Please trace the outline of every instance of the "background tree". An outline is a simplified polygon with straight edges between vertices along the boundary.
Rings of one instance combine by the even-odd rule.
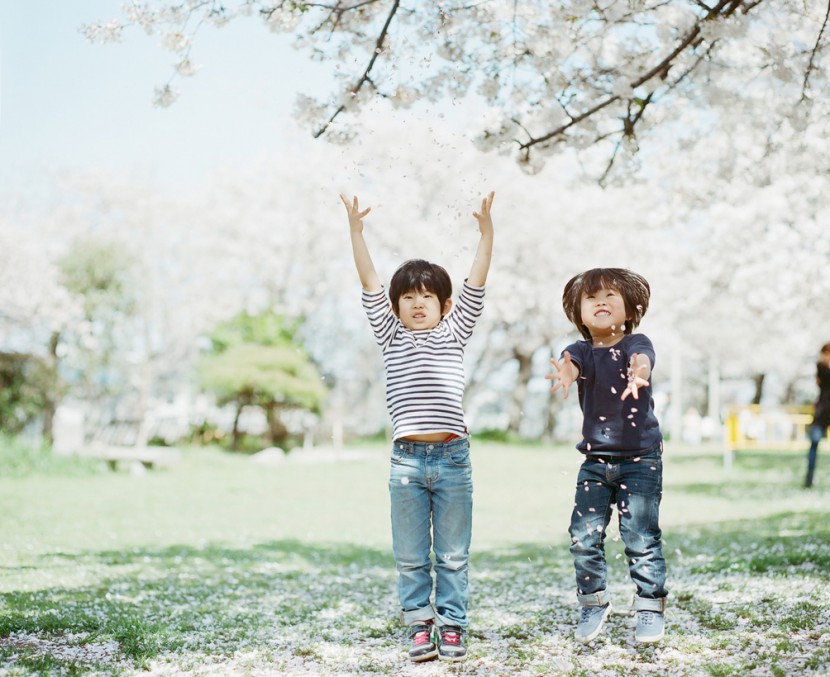
[[[21,434],[30,426],[54,414],[54,403],[59,400],[62,385],[52,364],[42,357],[26,354],[0,352],[0,431],[12,435]]]
[[[43,240],[37,217],[22,209],[14,212],[0,213],[0,350],[4,356],[4,426],[16,430],[39,421],[43,438],[48,443],[52,442],[54,412],[67,389],[59,369],[62,332],[82,324],[82,310],[77,298],[61,284],[61,275],[52,244]]]
[[[300,410],[318,413],[326,394],[319,372],[295,340],[295,329],[286,326],[282,318],[273,313],[265,313],[255,316],[243,313],[219,327],[211,336],[212,352],[200,362],[198,368],[201,385],[215,394],[220,405],[233,404],[235,408],[231,449],[238,449],[242,435],[239,424],[244,407],[255,406],[263,409],[268,425],[268,438],[273,446],[283,446],[290,434],[284,419],[286,412]]]
[[[84,319],[79,335],[74,337],[69,348],[74,353],[71,357],[73,372],[72,378],[77,384],[84,399],[97,405],[124,387],[119,381],[125,371],[114,362],[124,358],[126,352],[122,346],[130,345],[136,304],[135,289],[138,283],[133,274],[134,261],[131,255],[116,243],[87,238],[73,241],[59,262],[62,285],[80,299]]]

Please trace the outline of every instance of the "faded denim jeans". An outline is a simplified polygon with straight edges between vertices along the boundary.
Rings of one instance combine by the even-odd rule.
[[[808,467],[805,482],[805,486],[810,487],[813,483],[815,471],[817,463],[818,449],[819,443],[824,437],[826,433],[826,429],[821,425],[811,424],[808,429],[808,434],[811,444],[808,453]]]
[[[393,550],[399,576],[398,593],[405,624],[434,619],[438,625],[455,625],[467,629],[468,563],[471,535],[473,487],[468,439],[464,438],[444,443],[426,443],[397,440],[393,443],[389,487],[390,491]],[[433,567],[435,575],[434,608],[431,603]],[[430,554],[434,550],[434,567]]]
[[[604,542],[612,514],[612,506],[616,505],[618,511],[620,534],[625,546],[631,579],[636,585],[638,598],[653,599],[666,597],[666,565],[662,552],[661,531],[659,525],[659,509],[662,493],[662,456],[659,449],[633,458],[622,458],[586,456],[579,471],[570,530],[578,594],[588,595],[605,591],[607,571]]]

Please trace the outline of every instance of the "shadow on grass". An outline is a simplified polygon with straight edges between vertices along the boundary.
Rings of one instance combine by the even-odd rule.
[[[190,650],[210,653],[219,645],[221,655],[230,655],[253,642],[263,641],[262,633],[278,635],[282,628],[307,624],[320,614],[337,613],[345,598],[352,597],[362,606],[391,589],[395,566],[390,553],[354,545],[309,545],[293,539],[238,549],[220,545],[186,546],[53,554],[41,557],[35,567],[18,567],[18,572],[33,568],[58,580],[68,571],[87,571],[88,584],[74,586],[57,584],[40,590],[11,592],[0,595],[0,669],[12,653],[18,653],[15,663],[39,674],[56,669],[37,649],[20,655],[20,641],[12,652],[1,639],[21,635],[102,637],[115,639],[123,656],[140,667],[163,652]]]
[[[33,674],[82,673],[91,669],[119,672],[114,666],[48,656],[36,644],[23,646],[19,637],[69,637],[83,645],[105,639],[117,642],[119,655],[139,669],[161,656],[188,657],[194,661],[221,660],[264,646],[277,655],[313,656],[318,642],[347,646],[369,640],[399,644],[402,636],[397,622],[396,575],[391,552],[354,545],[314,545],[287,539],[240,549],[215,545],[49,554],[33,564],[55,582],[42,590],[22,589],[0,595],[0,671],[12,664]],[[830,575],[830,529],[825,514],[784,514],[758,521],[726,523],[698,529],[675,530],[665,536],[670,578],[702,579],[704,575],[734,576],[740,573],[777,577],[811,576],[825,583]],[[471,561],[471,606],[491,625],[472,634],[482,642],[498,633],[507,640],[550,634],[552,627],[567,635],[572,613],[562,600],[573,598],[572,562],[566,544],[528,543],[474,552]],[[711,626],[720,622],[693,592],[677,595],[677,606]],[[625,563],[609,558],[610,578],[627,582]],[[67,570],[81,573],[81,585],[61,584],[61,578]],[[488,610],[506,610],[519,620],[490,620]],[[827,611],[828,605],[805,610],[805,619]]]

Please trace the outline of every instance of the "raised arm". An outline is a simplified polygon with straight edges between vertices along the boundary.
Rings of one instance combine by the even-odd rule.
[[[352,247],[354,259],[362,287],[366,292],[377,292],[383,288],[373,263],[363,236],[363,226],[362,219],[370,212],[371,208],[360,211],[358,204],[358,199],[355,195],[351,204],[346,197],[340,194],[341,200],[345,206],[349,221]]]
[[[472,212],[479,224],[480,239],[475,256],[467,281],[470,286],[481,287],[485,285],[491,261],[494,235],[494,229],[491,214],[491,208],[495,192],[491,192],[488,196],[482,200],[481,212]]]

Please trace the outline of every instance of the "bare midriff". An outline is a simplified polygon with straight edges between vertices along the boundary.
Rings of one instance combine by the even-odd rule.
[[[442,442],[448,439],[447,438],[452,436],[452,433],[446,432],[438,432],[440,433],[435,433],[405,436],[402,439],[415,442]]]

